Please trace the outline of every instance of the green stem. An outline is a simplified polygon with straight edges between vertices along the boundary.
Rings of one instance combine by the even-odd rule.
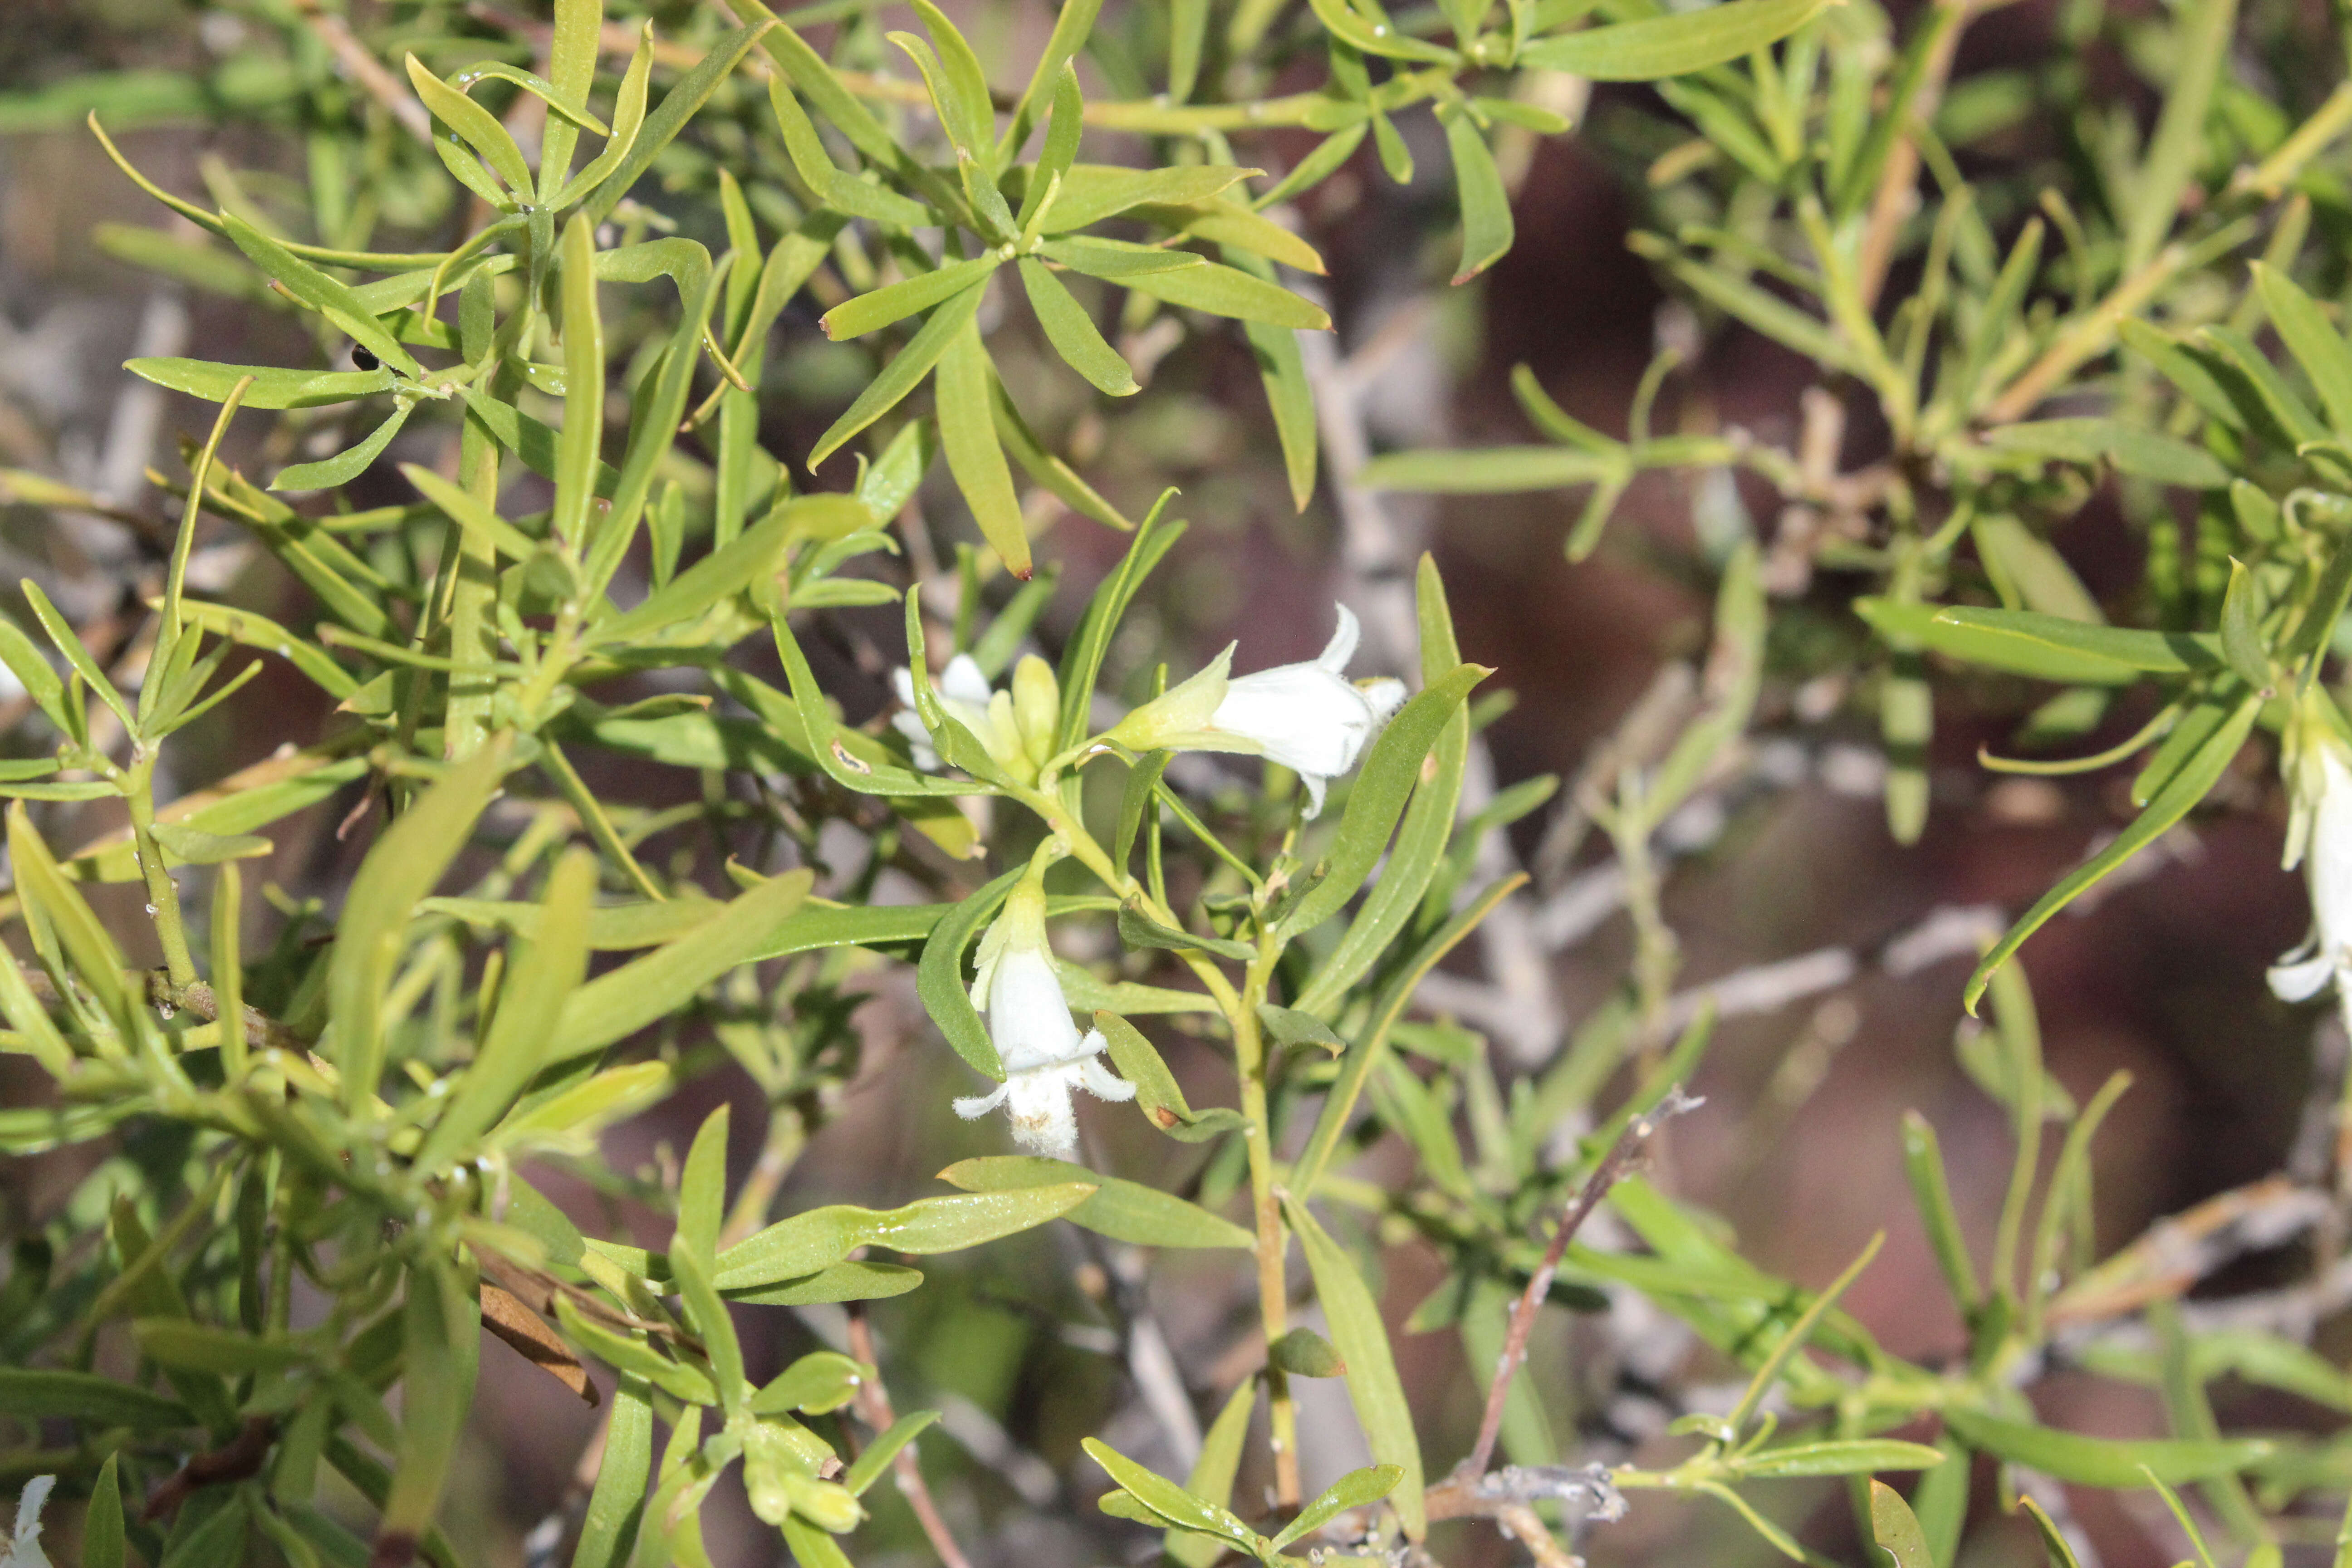
[[[1286,1237],[1276,1187],[1276,1166],[1271,1137],[1265,1054],[1256,1010],[1281,949],[1271,934],[1261,934],[1258,955],[1250,963],[1239,993],[1206,953],[1179,952],[1223,1013],[1234,1038],[1250,1172],[1262,1321],[1269,1348],[1287,1331]],[[1050,779],[1042,779],[1038,791],[1015,794],[1042,816],[1076,858],[1120,899],[1139,901],[1150,918],[1174,929],[1182,930],[1181,919],[1113,861],[1078,819],[1066,809]],[[1266,1367],[1277,1504],[1293,1509],[1301,1501],[1295,1409],[1281,1369]]]

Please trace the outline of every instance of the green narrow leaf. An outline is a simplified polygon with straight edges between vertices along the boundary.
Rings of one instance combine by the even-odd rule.
[[[473,1399],[478,1332],[474,1308],[458,1288],[449,1265],[435,1257],[415,1261],[408,1269],[401,1346],[402,1419],[390,1488],[382,1508],[378,1541],[419,1536],[429,1526],[438,1507]]]
[[[582,212],[593,225],[603,223],[633,185],[704,105],[751,47],[776,24],[768,18],[754,21],[720,38],[697,67],[679,80],[644,122],[617,164],[592,188],[583,203]]]
[[[573,847],[560,859],[549,879],[530,946],[516,958],[511,948],[495,1016],[470,1068],[463,1075],[450,1104],[430,1132],[415,1163],[429,1170],[456,1156],[488,1129],[547,1062],[564,1003],[585,979],[597,858],[584,847]]]
[[[724,1218],[726,1163],[730,1108],[722,1103],[707,1117],[691,1145],[681,1173],[676,1245],[683,1245],[703,1257],[716,1257],[718,1234]]]
[[[1469,727],[1466,707],[1446,720],[1431,752],[1437,764],[1433,773],[1414,781],[1412,798],[1379,883],[1295,1004],[1300,1013],[1328,1017],[1340,998],[1387,952],[1416,911],[1444,860],[1454,834],[1467,759]],[[1424,552],[1416,570],[1416,605],[1423,686],[1443,680],[1462,664],[1444,584],[1433,558]]]
[[[603,1458],[582,1525],[571,1568],[621,1568],[630,1558],[645,1501],[645,1489],[651,1471],[653,1421],[650,1390],[643,1384],[624,1376],[614,1392]]]
[[[1108,1053],[1122,1077],[1137,1087],[1136,1105],[1154,1126],[1180,1142],[1200,1142],[1248,1124],[1238,1111],[1219,1107],[1194,1111],[1165,1063],[1147,1037],[1124,1018],[1106,1009],[1094,1012],[1093,1020],[1105,1036]]]
[[[983,283],[1002,262],[992,250],[974,259],[946,263],[932,270],[921,272],[844,302],[826,312],[819,323],[829,338],[841,341],[856,338],[930,308]]]
[[[1184,1489],[1192,1496],[1228,1508],[1256,1398],[1257,1380],[1255,1376],[1244,1379],[1226,1402],[1206,1435]],[[1216,1537],[1171,1528],[1162,1540],[1168,1554],[1185,1568],[1209,1568],[1227,1548]]]
[[[1114,396],[1128,396],[1141,390],[1126,361],[1103,337],[1086,310],[1050,270],[1033,258],[1024,257],[1019,264],[1023,285],[1048,340],[1064,361],[1103,393]]]
[[[226,400],[239,380],[252,379],[241,405],[247,408],[279,409],[328,405],[392,390],[396,379],[393,372],[381,366],[373,371],[321,372],[215,363],[180,358],[147,358],[127,360],[123,368],[155,384],[215,404]]]
[[[2332,426],[2338,431],[2352,430],[2352,349],[2315,301],[2284,271],[2265,261],[2256,261],[2251,268],[2259,295],[2274,329],[2313,384]]]
[[[415,359],[349,287],[321,271],[234,214],[224,214],[221,219],[225,233],[254,264],[280,283],[296,299],[320,311],[346,334],[373,353],[381,365],[415,378],[423,373]]]
[[[549,525],[551,535],[578,552],[587,538],[604,421],[605,356],[594,269],[596,248],[593,227],[583,214],[575,213],[564,229],[559,257],[564,385],[564,419],[559,437],[555,495]]]
[[[653,56],[653,33],[649,23],[643,28],[617,93],[610,133],[601,152],[579,174],[566,180],[554,201],[541,204],[559,210],[585,193],[595,189],[626,159],[645,124]],[[542,167],[542,184],[552,166]]]
[[[1002,383],[991,370],[992,406],[997,435],[1010,455],[1036,483],[1080,514],[1125,532],[1136,525],[1089,485],[1063,459],[1046,449],[1027,425]],[[1059,568],[1049,562],[1036,582],[1045,581]],[[995,625],[1004,624],[1001,616]]]
[[[1203,952],[1238,962],[1247,962],[1256,956],[1255,947],[1244,942],[1199,935],[1163,925],[1147,914],[1137,900],[1121,904],[1118,919],[1118,930],[1120,940],[1128,948]]]
[[[334,457],[284,468],[272,479],[268,488],[271,491],[301,491],[338,488],[352,481],[369,468],[405,424],[415,405],[403,403],[363,440]]]
[[[2132,822],[2096,855],[2060,880],[2020,918],[1981,961],[1964,989],[1964,1004],[1971,1016],[1991,975],[2029,937],[2062,908],[2184,817],[2210,791],[2243,744],[2261,710],[2262,699],[2250,694],[2240,700],[2234,711],[2147,804]]]
[[[94,1484],[82,1524],[82,1568],[126,1568],[126,1548],[124,1515],[118,1474],[119,1453],[109,1453]]]
[[[1297,330],[1328,331],[1331,319],[1320,307],[1275,284],[1223,264],[1204,262],[1201,266],[1136,274],[1122,279],[1132,289],[1177,306],[1235,319]]]
[[[2262,637],[2252,574],[2241,561],[2230,560],[2230,574],[2220,620],[2220,636],[2224,658],[2233,671],[2251,687],[2260,690],[2271,684],[2271,658]]]
[[[1098,1186],[1096,1194],[1060,1217],[1107,1237],[1138,1246],[1187,1248],[1216,1247],[1248,1248],[1255,1241],[1249,1231],[1176,1195],[1137,1183],[1097,1174],[1081,1166],[1047,1157],[1015,1155],[972,1158],[953,1163],[939,1173],[939,1178],[969,1192],[1001,1192],[1089,1180]]]
[[[899,1455],[920,1433],[940,1419],[940,1411],[920,1411],[898,1417],[887,1430],[876,1436],[859,1455],[842,1477],[842,1484],[854,1495],[863,1495]]]
[[[534,188],[530,170],[518,145],[497,117],[433,73],[411,53],[405,58],[406,74],[421,100],[436,118],[472,146],[508,187],[510,201],[526,200]]]
[[[1429,685],[1404,705],[1383,731],[1364,759],[1344,810],[1339,834],[1319,868],[1320,877],[1279,924],[1286,936],[1303,934],[1339,912],[1360,887],[1382,856],[1426,760],[1447,723],[1473,689],[1492,671],[1485,667],[1462,663]]]
[[[696,930],[574,990],[564,1002],[554,1027],[551,1065],[595,1052],[686,1006],[707,985],[740,965],[765,956],[776,932],[806,900],[814,874],[804,868],[772,877],[723,906]]]
[[[1205,258],[1195,253],[1092,237],[1047,239],[1038,249],[1043,257],[1087,275],[1112,280],[1123,280],[1141,273],[1177,270],[1206,265]]]
[[[1932,1125],[1916,1110],[1908,1110],[1903,1120],[1906,1173],[1930,1246],[1962,1317],[1973,1312],[1981,1301],[1981,1289],[1951,1197],[1938,1140]]]
[[[982,535],[1013,576],[1026,580],[1034,568],[1024,519],[1003,449],[995,432],[992,384],[992,369],[975,319],[968,315],[941,348],[935,382],[936,420],[949,468]]]
[[[978,58],[953,23],[929,0],[912,0],[913,7],[939,53],[940,79],[932,85],[943,125],[960,151],[992,174],[1001,161],[996,158],[992,95]]]
[[[1874,1542],[1893,1559],[1893,1568],[1938,1568],[1928,1549],[1919,1521],[1899,1493],[1883,1482],[1874,1479],[1869,1486],[1871,1522]]]
[[[1886,638],[1909,638],[1924,650],[2005,671],[2068,685],[2122,685],[2150,675],[2176,676],[2210,674],[2225,668],[2217,638],[2201,635],[2146,631],[2092,625],[2037,612],[1902,604],[1896,600],[1866,596],[1852,602],[1856,614]]]
[[[1440,114],[1454,171],[1463,229],[1461,260],[1451,282],[1458,287],[1486,269],[1510,249],[1516,232],[1508,195],[1482,131],[1467,111],[1457,105]]]
[[[1144,581],[1184,531],[1187,525],[1180,521],[1161,524],[1160,518],[1174,490],[1164,492],[1139,527],[1118,569],[1102,580],[1066,648],[1057,674],[1062,707],[1055,744],[1057,752],[1076,744],[1090,732],[1090,705],[1106,654],[1129,604]]]
[[[2122,472],[2186,488],[2218,489],[2229,484],[2230,473],[2205,450],[2167,436],[2118,420],[2088,417],[2040,420],[2000,426],[1987,434],[1990,446],[2084,464],[2109,463]]]
[[[718,1256],[715,1285],[724,1292],[742,1292],[811,1275],[839,1262],[858,1247],[874,1246],[919,1257],[961,1250],[1034,1228],[1066,1214],[1091,1197],[1098,1190],[1091,1175],[1084,1182],[919,1199],[895,1210],[880,1212],[836,1205],[807,1210],[770,1226]]]
[[[919,331],[815,444],[807,461],[812,472],[845,443],[906,397],[935,366],[951,343],[974,319],[985,289],[984,282],[951,298],[937,308]]]
[[[1391,1501],[1409,1540],[1419,1541],[1425,1532],[1423,1462],[1411,1411],[1405,1399],[1379,1306],[1351,1260],[1300,1202],[1285,1193],[1282,1202],[1292,1226],[1297,1230],[1335,1346],[1347,1365],[1347,1387],[1376,1465],[1394,1466],[1401,1474]]]
[[[970,996],[970,983],[963,974],[965,952],[1026,870],[1016,866],[960,901],[932,928],[918,966],[918,992],[926,1010],[949,1043],[970,1066],[996,1082],[1005,1082],[1005,1072],[994,1043]]]
[[[1052,83],[1058,109],[1060,86],[1066,79],[1075,99],[1076,82],[1069,63],[1086,44],[1099,13],[1101,0],[1070,0],[1060,8],[1056,21],[996,151],[996,167],[1003,167],[1025,141],[1035,121],[1038,108]],[[1074,113],[1071,133],[1074,149],[1076,132]]]
[[[2206,127],[2214,95],[2231,59],[2231,41],[2238,8],[2236,0],[2195,0],[2179,11],[2173,41],[2175,66],[2158,121],[2141,166],[2126,195],[2120,275],[2129,279],[2147,266],[2172,230],[2206,147]]]
[[[569,113],[558,113],[548,120],[542,132],[540,156],[539,192],[543,204],[560,205],[555,197],[568,180],[581,127],[571,116],[584,116],[601,48],[604,0],[555,0],[552,29],[550,37],[548,74],[554,102]]]
[[[466,842],[505,771],[509,745],[501,737],[452,768],[393,824],[364,859],[350,885],[326,981],[333,1021],[327,1044],[342,1074],[344,1104],[356,1114],[373,1098],[383,1065],[383,999],[405,942],[410,915],[418,901],[428,894]]]
[[[2004,1420],[1958,1407],[1945,1411],[1945,1420],[1968,1444],[2063,1481],[2096,1488],[2134,1489],[2146,1485],[2143,1466],[2168,1485],[2200,1481],[2241,1472],[2274,1450],[2274,1445],[2263,1439],[2184,1440],[2175,1439],[2125,1440],[2087,1436],[2032,1423]]]
[[[1519,50],[1519,66],[1567,71],[1600,81],[1651,80],[1686,75],[1740,58],[1780,40],[1826,8],[1830,0],[1734,0],[1700,10],[1591,28],[1530,42]]]
[[[1272,1541],[1276,1549],[1314,1533],[1341,1512],[1370,1506],[1392,1491],[1403,1476],[1402,1468],[1391,1463],[1360,1468],[1347,1474],[1313,1500]]]
[[[1097,1439],[1083,1438],[1081,1447],[1113,1479],[1121,1490],[1166,1523],[1219,1538],[1248,1551],[1257,1538],[1223,1505],[1210,1503],[1133,1461]]]

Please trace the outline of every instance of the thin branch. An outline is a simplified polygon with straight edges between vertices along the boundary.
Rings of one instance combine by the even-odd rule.
[[[1549,1292],[1567,1247],[1612,1188],[1629,1173],[1660,1127],[1672,1118],[1694,1109],[1703,1101],[1685,1095],[1678,1085],[1653,1111],[1632,1120],[1562,1215],[1543,1258],[1513,1311],[1505,1348],[1492,1377],[1475,1447],[1444,1487],[1470,1492],[1487,1469],[1499,1434],[1509,1385],[1523,1362],[1535,1319]]]

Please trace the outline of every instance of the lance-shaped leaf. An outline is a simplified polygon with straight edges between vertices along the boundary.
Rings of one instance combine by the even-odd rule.
[[[1034,571],[1024,517],[1003,447],[996,435],[992,401],[992,369],[975,319],[968,316],[941,349],[935,383],[935,412],[941,443],[950,471],[983,536],[1013,576],[1027,580]],[[975,285],[971,292],[975,298],[984,285]],[[940,316],[954,308],[941,306]]]
[[[1303,933],[1337,913],[1360,887],[1388,847],[1390,837],[1421,773],[1423,764],[1454,710],[1492,670],[1479,665],[1459,665],[1407,702],[1373,744],[1349,795],[1337,839],[1326,856],[1321,877],[1280,922],[1286,933]]]
[[[594,855],[577,847],[561,858],[550,877],[529,946],[517,956],[510,952],[493,1019],[470,1068],[459,1079],[457,1091],[417,1156],[418,1167],[430,1170],[456,1155],[492,1125],[547,1060],[564,1003],[586,973],[589,926],[597,873]]]
[[[1065,651],[1057,673],[1062,706],[1055,744],[1057,751],[1077,744],[1087,733],[1093,696],[1109,645],[1141,584],[1186,530],[1182,521],[1160,522],[1161,512],[1175,491],[1165,492],[1143,521],[1120,564],[1097,588]]]
[[[807,463],[813,471],[842,446],[907,396],[939,363],[950,345],[974,319],[985,289],[984,280],[937,307],[922,327],[813,447]]]
[[[1082,1447],[1129,1498],[1168,1525],[1222,1539],[1245,1552],[1254,1552],[1258,1538],[1227,1509],[1202,1499],[1131,1460],[1094,1437],[1082,1440]]]
[[[1128,286],[1171,304],[1239,320],[1298,330],[1328,331],[1331,320],[1322,308],[1275,284],[1234,268],[1217,263],[1204,263],[1200,267],[1135,274],[1122,279]]]
[[[644,126],[648,98],[653,49],[652,24],[646,23],[617,92],[611,131],[599,154],[577,174],[567,180],[553,201],[542,204],[557,210],[576,201],[582,194],[597,188],[626,159]],[[542,181],[562,170],[551,163],[542,166]]]
[[[1294,1229],[1297,1230],[1335,1346],[1346,1364],[1346,1386],[1376,1465],[1395,1467],[1401,1474],[1391,1500],[1408,1539],[1420,1540],[1426,1528],[1423,1463],[1417,1437],[1379,1307],[1353,1262],[1300,1202],[1285,1194],[1282,1205]]]
[[[1463,229],[1461,259],[1452,281],[1457,287],[1486,269],[1510,249],[1516,233],[1508,195],[1481,129],[1466,110],[1454,104],[1440,114],[1454,171]]]
[[[1388,1495],[1404,1476],[1402,1468],[1392,1465],[1378,1465],[1349,1472],[1308,1503],[1272,1541],[1276,1549],[1312,1534],[1343,1511],[1368,1507]]]
[[[2135,1489],[2147,1484],[2143,1468],[2168,1485],[2200,1481],[2242,1471],[2273,1451],[2274,1445],[2263,1439],[2116,1439],[2089,1436],[2032,1423],[2006,1420],[1959,1408],[1946,1410],[1945,1422],[1970,1446],[2070,1483],[2097,1488]]]
[[[939,53],[934,57],[909,35],[892,35],[892,40],[908,52],[922,71],[941,123],[963,160],[970,160],[992,174],[997,162],[991,92],[976,54],[950,20],[929,0],[912,0],[913,7]]]
[[[964,970],[965,956],[982,930],[994,915],[1026,868],[1017,867],[989,882],[953,906],[931,929],[918,967],[918,992],[927,1011],[956,1053],[976,1070],[1001,1084],[1006,1078],[1001,1057],[971,998]]]
[[[331,1005],[331,1054],[342,1071],[344,1104],[355,1112],[373,1098],[383,1064],[383,1000],[395,964],[405,944],[411,913],[463,847],[505,771],[509,746],[501,738],[450,769],[387,829],[353,877],[330,962],[327,987]]]
[[[645,121],[620,161],[588,194],[581,209],[593,224],[601,224],[652,163],[702,108],[747,52],[775,22],[770,19],[754,21],[721,37],[696,68],[678,81]]]
[[[241,405],[247,408],[274,409],[310,407],[340,403],[391,390],[396,380],[392,371],[382,367],[365,372],[314,372],[271,367],[221,364],[183,358],[144,357],[126,361],[124,368],[153,384],[211,402],[225,402],[240,380],[251,378]]]
[[[985,281],[1002,262],[993,251],[974,259],[947,263],[848,300],[826,312],[819,323],[829,338],[839,341],[858,337],[930,308]]]
[[[720,1289],[734,1293],[814,1273],[841,1260],[858,1247],[873,1246],[920,1257],[976,1247],[1042,1225],[1070,1211],[1094,1194],[1097,1188],[1091,1177],[1084,1181],[1007,1191],[926,1198],[887,1212],[835,1205],[804,1211],[760,1232],[718,1255],[715,1282]]]
[[[1126,360],[1106,341],[1085,310],[1048,268],[1026,256],[1018,262],[1023,284],[1045,335],[1064,361],[1102,392],[1114,396],[1130,395],[1141,389]]]
[[[1097,1193],[1061,1216],[1089,1230],[1131,1245],[1182,1248],[1249,1247],[1255,1240],[1249,1231],[1184,1199],[1137,1183],[1100,1175],[1067,1162],[1039,1156],[1013,1155],[966,1159],[939,1172],[939,1179],[970,1192],[1003,1192],[1081,1181],[1096,1183]]]
[[[433,73],[410,53],[404,61],[410,81],[432,115],[474,148],[508,188],[509,201],[525,200],[534,187],[529,167],[519,147],[497,117]]]
[[[1040,247],[1040,254],[1072,269],[1107,279],[1123,280],[1143,273],[1170,271],[1206,265],[1206,258],[1195,253],[1087,237],[1045,241]]]
[[[1194,1110],[1162,1058],[1148,1039],[1122,1016],[1106,1010],[1097,1010],[1092,1018],[1105,1037],[1109,1056],[1122,1077],[1137,1088],[1135,1103],[1154,1126],[1181,1142],[1200,1142],[1248,1124],[1237,1110],[1221,1108]]]
[[[415,378],[423,373],[415,359],[349,287],[297,257],[283,245],[232,213],[220,219],[227,237],[257,265],[297,299],[319,311],[353,341],[369,350],[382,365]]]
[[[1654,80],[1693,73],[1747,56],[1782,39],[1825,8],[1831,0],[1733,0],[1701,10],[1590,28],[1528,43],[1519,51],[1518,65],[1570,72],[1593,79],[1615,81]]]
[[[656,1021],[675,1014],[712,981],[762,954],[777,928],[802,905],[812,884],[813,873],[803,868],[772,877],[719,909],[707,922],[685,935],[572,991],[562,1005],[554,1029],[553,1061],[568,1060],[600,1049]]]
[[[300,491],[337,488],[349,483],[365,470],[381,454],[405,424],[415,405],[404,401],[364,439],[334,457],[284,468],[273,478],[268,488],[273,491]]]
[[[576,552],[586,540],[603,436],[605,355],[594,268],[596,250],[593,230],[583,214],[575,214],[565,227],[559,253],[564,386],[564,421],[559,437],[555,498],[550,516],[550,534]]]
[[[1045,231],[1057,235],[1082,228],[1139,205],[1186,206],[1215,197],[1244,180],[1265,173],[1259,169],[1232,165],[1202,164],[1144,170],[1114,165],[1072,163],[1063,170],[1053,207],[1045,221]],[[1042,180],[1051,176],[1045,173],[1033,173],[1032,178]]]
[[[1964,990],[1963,1000],[1971,1015],[1993,971],[2008,960],[2030,935],[2069,902],[2183,818],[2213,787],[2246,740],[2263,704],[2259,695],[2247,695],[2153,796],[2128,826],[2101,850],[2054,885],[2012,926],[1981,961]]]

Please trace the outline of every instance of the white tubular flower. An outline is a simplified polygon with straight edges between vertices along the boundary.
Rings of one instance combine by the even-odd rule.
[[[1358,619],[1345,605],[1338,605],[1338,628],[1317,660],[1288,665],[1237,678],[1227,677],[1232,647],[1185,683],[1131,713],[1108,736],[1133,750],[1167,749],[1220,750],[1261,755],[1297,771],[1308,792],[1307,819],[1319,815],[1328,781],[1353,770],[1366,745],[1406,699],[1403,683],[1385,677],[1352,683],[1344,673],[1360,636]]]
[[[2313,929],[2305,942],[2272,968],[2267,978],[2275,995],[2291,1002],[2311,999],[2333,984],[2352,1022],[2352,741],[2347,740],[2341,714],[2323,689],[2314,686],[2294,703],[2282,730],[2282,767],[2292,802],[2283,865],[2288,869],[2305,866],[2313,911]]]
[[[1033,655],[1024,658],[1014,671],[1011,690],[993,690],[974,658],[961,652],[951,658],[934,685],[934,692],[946,714],[967,729],[997,765],[1023,784],[1032,783],[1050,751],[1058,709],[1058,687],[1052,668]],[[892,672],[893,689],[903,709],[892,716],[892,725],[908,741],[915,765],[927,772],[940,772],[943,764],[935,741],[916,710],[916,694],[911,672],[902,666]]]
[[[1137,1089],[1110,1072],[1100,1059],[1107,1042],[1097,1029],[1079,1035],[1064,994],[1046,937],[1041,860],[1032,873],[1014,887],[1001,914],[982,939],[971,1000],[984,1014],[1007,1079],[989,1095],[956,1099],[952,1108],[963,1119],[974,1120],[1003,1104],[1008,1108],[1015,1141],[1034,1152],[1063,1160],[1074,1160],[1078,1150],[1073,1094],[1079,1087],[1106,1100],[1132,1100]]]

